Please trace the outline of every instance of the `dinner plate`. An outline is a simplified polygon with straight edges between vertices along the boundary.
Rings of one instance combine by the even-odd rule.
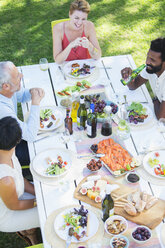
[[[66,209],[57,215],[54,222],[54,229],[57,235],[62,239],[66,241],[68,236],[68,231],[70,227],[71,226],[65,226],[67,227],[63,230],[61,227],[65,224],[64,218],[63,216],[73,210],[75,208],[69,208],[67,209]],[[89,220],[89,225],[88,236],[85,236],[78,241],[73,235],[70,242],[76,243],[80,242],[84,242],[88,240],[95,235],[99,227],[99,221],[97,217],[92,211],[88,210]],[[84,230],[86,230],[86,226],[85,228],[80,227],[80,229],[79,233],[80,233]],[[78,209],[77,207],[76,209]]]
[[[86,78],[92,75],[95,71],[96,67],[94,62],[86,60],[73,60],[75,61],[71,61],[65,64],[63,68],[63,73],[64,71],[65,75],[71,78],[75,78],[82,79]],[[71,75],[72,65],[72,64],[76,64],[75,63],[79,64],[81,66],[78,68],[82,68],[83,66],[83,64],[85,64],[90,66],[90,71],[89,71],[90,73],[88,74],[76,76]],[[75,69],[79,67],[74,67]]]
[[[148,152],[150,153],[146,154],[143,160],[143,165],[145,170],[151,175],[160,179],[165,179],[165,175],[164,177],[162,176],[156,175],[154,171],[154,167],[155,168],[158,166],[156,165],[153,167],[151,167],[148,163],[148,159],[150,158],[154,159],[155,158],[159,160],[160,162],[160,164],[165,164],[165,150],[156,150],[156,151]],[[155,152],[158,152],[159,153],[159,157],[156,157],[154,156]]]
[[[63,176],[67,173],[71,166],[72,161],[71,160],[71,153],[69,150],[65,149],[60,149],[57,148],[53,149],[49,149],[37,154],[35,158],[33,159],[32,164],[33,168],[37,174],[43,177],[48,178],[57,178]],[[67,162],[67,165],[65,166],[66,170],[62,174],[58,175],[52,175],[46,174],[46,169],[51,165],[47,163],[46,159],[49,158],[54,161],[57,161],[57,156],[61,156],[63,160]]]
[[[50,131],[55,129],[59,127],[63,124],[64,118],[63,113],[58,107],[54,106],[42,106],[44,107],[40,107],[40,111],[43,110],[47,109],[51,109],[52,110],[52,114],[55,116],[56,120],[55,120],[51,117],[49,117],[49,120],[45,121],[42,122],[44,126],[44,128],[39,127],[39,130],[42,131]],[[47,127],[47,125],[51,122],[54,124],[50,127]]]
[[[145,120],[144,118],[144,122],[138,122],[137,124],[130,122],[128,123],[132,126],[142,126],[149,123],[153,118],[153,113],[149,106],[147,104],[143,104],[141,103],[144,108],[146,108],[146,113],[148,116]]]

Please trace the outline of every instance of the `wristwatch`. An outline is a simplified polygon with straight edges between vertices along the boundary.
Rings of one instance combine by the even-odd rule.
[[[159,99],[158,98],[157,96],[153,97],[152,100],[153,102]]]

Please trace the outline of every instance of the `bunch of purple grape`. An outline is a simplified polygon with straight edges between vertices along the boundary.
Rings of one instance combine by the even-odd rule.
[[[110,105],[112,108],[112,113],[115,114],[116,114],[116,113],[118,110],[118,106],[116,104],[112,103],[110,103]]]
[[[138,122],[144,122],[144,119],[140,118],[140,116],[134,111],[130,111],[128,116],[130,124],[131,123],[138,124]]]
[[[102,113],[103,112],[106,105],[105,101],[103,100],[98,100],[95,98],[92,100],[95,105],[95,112],[98,113]]]
[[[133,238],[140,241],[144,241],[150,238],[151,237],[151,233],[150,232],[147,228],[143,227],[138,227],[132,234]]]

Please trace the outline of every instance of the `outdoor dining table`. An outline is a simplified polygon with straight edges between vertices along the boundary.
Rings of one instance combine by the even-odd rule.
[[[81,138],[79,141],[79,132],[76,128],[76,123],[74,123],[73,132],[68,142],[62,142],[60,128],[51,133],[43,134],[38,134],[36,141],[28,144],[31,162],[36,155],[48,149],[66,149],[70,151],[72,155],[72,168],[66,176],[65,180],[60,181],[60,178],[56,184],[40,180],[34,176],[34,182],[37,201],[37,205],[42,233],[43,243],[45,248],[58,247],[64,247],[61,242],[61,246],[52,246],[45,235],[45,225],[48,218],[56,210],[72,205],[79,205],[79,200],[75,199],[73,196],[75,188],[84,177],[88,175],[88,172],[84,171],[85,160],[76,158],[82,153],[81,146],[86,146],[93,143],[92,139],[88,138],[85,131],[81,134]],[[131,55],[122,55],[118,56],[103,57],[99,61],[95,62],[98,69],[95,76],[91,77],[91,82],[95,92],[103,89],[106,94],[107,99],[111,100],[113,95],[114,102],[116,98],[116,103],[123,102],[124,104],[124,95],[127,95],[127,102],[137,101],[148,105],[153,113],[153,117],[148,125],[139,127],[132,127],[129,139],[122,140],[122,143],[127,150],[134,156],[135,156],[143,152],[144,148],[143,144],[149,143],[153,143],[157,146],[164,145],[165,139],[165,134],[159,132],[151,98],[145,85],[142,86],[134,91],[130,91],[127,86],[123,86],[120,81],[121,77],[120,71],[125,67],[137,68]],[[44,89],[45,93],[45,97],[41,102],[41,106],[57,106],[63,111],[65,119],[66,110],[60,104],[61,98],[58,97],[57,92],[61,89],[71,84],[72,79],[64,76],[63,71],[60,70],[58,64],[54,63],[49,63],[49,68],[45,71],[40,70],[39,65],[20,66],[19,69],[23,74],[22,85],[27,88],[40,87]],[[142,176],[141,175],[139,185],[142,191],[145,190],[148,194],[153,195],[165,201],[165,184],[157,184]],[[153,237],[153,243],[146,243],[144,247],[152,247],[156,248],[160,247],[164,247],[160,235],[161,229],[164,221],[155,228],[155,240]],[[110,238],[105,236],[100,242],[102,241],[101,247],[107,248],[110,247],[109,242]],[[30,103],[26,104],[22,104],[24,118],[26,119],[27,114],[30,110]],[[104,172],[111,178],[118,181],[118,178],[114,178],[109,171],[104,170]],[[130,247],[141,247],[135,243],[130,238]],[[119,179],[121,183],[125,183],[124,176]],[[101,136],[99,129],[97,134]],[[79,247],[78,243],[75,247]],[[104,135],[102,139],[106,138]]]

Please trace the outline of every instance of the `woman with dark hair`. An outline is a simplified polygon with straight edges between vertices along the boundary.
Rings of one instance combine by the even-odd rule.
[[[88,58],[99,59],[101,56],[101,51],[96,35],[95,28],[93,23],[87,20],[88,14],[90,11],[90,6],[88,2],[84,0],[76,0],[70,4],[69,16],[70,20],[56,24],[53,29],[53,52],[54,60],[59,64],[65,61],[77,60],[82,59],[90,59]]]
[[[38,243],[35,235],[36,227],[39,227],[39,220],[36,205],[34,186],[30,182],[23,178],[22,174],[21,167],[15,155],[15,147],[20,141],[22,136],[22,132],[20,127],[18,123],[14,118],[10,117],[6,117],[0,120],[0,170],[0,231],[5,232],[19,232],[20,236],[26,236],[26,239],[29,239],[29,244],[34,244]],[[23,199],[24,192],[30,193],[33,197],[33,199]]]

